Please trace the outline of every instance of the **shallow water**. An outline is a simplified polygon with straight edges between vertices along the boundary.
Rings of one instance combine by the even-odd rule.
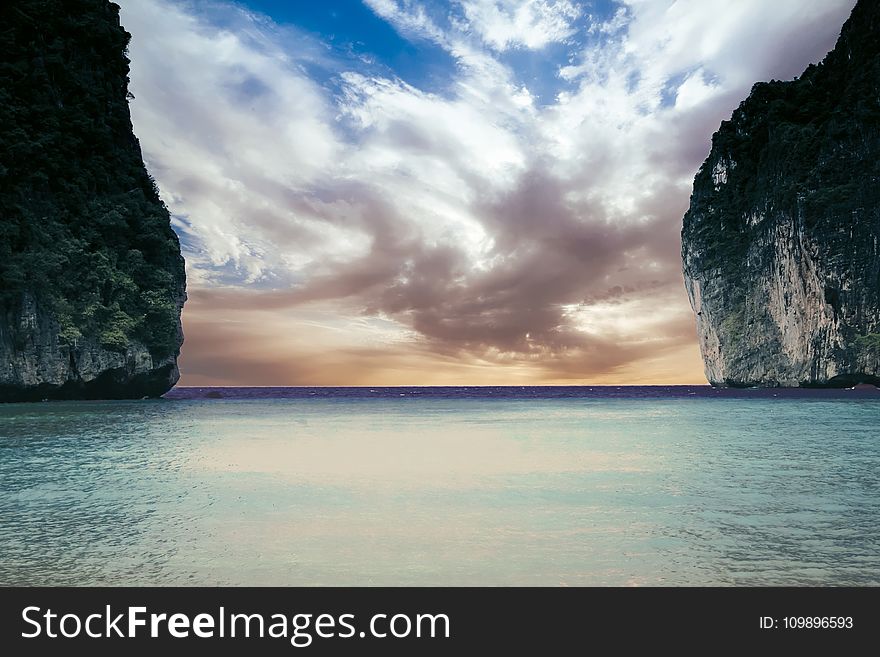
[[[472,389],[182,389],[161,400],[0,405],[0,584],[155,585],[190,584],[307,585],[880,585],[880,394],[859,391],[719,392],[706,388]]]

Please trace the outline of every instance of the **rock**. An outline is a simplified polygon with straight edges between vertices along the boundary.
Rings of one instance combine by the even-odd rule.
[[[26,295],[17,313],[7,312],[0,326],[0,401],[40,401],[50,399],[135,399],[160,396],[169,390],[180,379],[175,354],[155,359],[146,346],[132,340],[124,352],[107,349],[93,338],[84,338],[69,346],[60,341],[58,324],[52,313],[42,311],[32,296]]]
[[[180,314],[186,298],[184,264],[168,213],[144,165],[139,144],[133,133],[128,106],[128,34],[119,24],[119,7],[105,0],[19,0],[0,6],[0,50],[4,55],[0,74],[0,324],[0,401],[156,397],[168,391],[179,379],[177,360],[183,339]]]
[[[748,97],[713,136],[711,152],[696,176],[689,210],[685,214],[682,233],[682,254],[685,285],[694,311],[706,376],[714,386],[809,386],[850,387],[862,382],[880,385],[880,93],[880,3],[860,1],[844,26],[836,46],[817,67],[812,65],[795,81],[756,84]]]

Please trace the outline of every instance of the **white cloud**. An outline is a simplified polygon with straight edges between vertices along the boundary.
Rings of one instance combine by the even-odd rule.
[[[720,87],[712,82],[707,82],[705,78],[705,71],[701,68],[688,75],[676,91],[675,109],[679,111],[686,111],[708,101],[712,96],[720,91]]]
[[[436,25],[427,12],[424,6],[417,1],[409,0],[364,0],[364,3],[368,6],[378,15],[391,23],[400,31],[406,35],[429,39],[441,44],[446,43],[446,35],[442,29]]]
[[[331,120],[333,110],[320,87],[304,75],[283,49],[244,15],[239,16],[241,30],[219,29],[168,2],[144,1],[123,3],[123,23],[136,34],[129,48],[132,61],[133,118],[148,161],[162,188],[171,211],[193,218],[192,231],[203,247],[205,262],[220,266],[230,261],[255,281],[279,263],[272,246],[293,235],[307,243],[321,241],[307,215],[290,207],[289,195],[326,175],[344,147],[337,139]]]
[[[551,43],[563,41],[574,34],[575,30],[574,22],[581,16],[582,11],[578,4],[565,0],[460,0],[467,26],[479,35],[484,43],[496,50],[501,51],[512,48],[540,49]]]

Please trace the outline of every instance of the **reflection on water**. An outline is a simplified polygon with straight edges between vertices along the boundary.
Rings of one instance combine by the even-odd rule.
[[[200,399],[102,403],[92,402],[0,406],[0,584],[496,585],[880,584],[880,448],[876,433],[880,404],[876,398],[775,398],[399,399]]]

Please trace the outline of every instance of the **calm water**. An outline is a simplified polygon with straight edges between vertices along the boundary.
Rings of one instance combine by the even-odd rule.
[[[178,389],[168,399],[131,402],[79,402],[0,406],[0,584],[525,585],[880,584],[880,393],[859,391],[727,392],[695,388],[283,389]]]

